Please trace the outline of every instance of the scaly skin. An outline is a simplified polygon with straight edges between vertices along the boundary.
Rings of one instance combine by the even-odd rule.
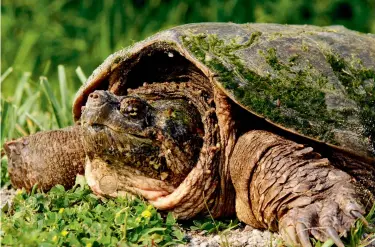
[[[20,188],[25,187],[29,192],[34,184],[38,183],[38,187],[44,190],[48,190],[57,184],[62,184],[65,186],[70,187],[74,185],[76,175],[84,173],[85,154],[81,140],[81,132],[82,128],[79,126],[75,126],[62,129],[42,132],[26,137],[20,138],[16,140],[5,143],[4,148],[7,154],[8,160],[8,170],[13,186]]]
[[[337,234],[345,234],[357,218],[365,213],[365,208],[361,202],[362,198],[370,194],[365,190],[358,190],[357,185],[351,176],[331,165],[328,159],[322,158],[310,148],[293,142],[269,132],[255,130],[248,132],[240,137],[233,152],[230,169],[232,179],[236,192],[236,213],[240,220],[256,228],[268,229],[280,232],[287,243],[291,245],[300,244],[305,247],[310,246],[309,234],[319,240],[324,241],[331,237],[338,246],[344,246]]]

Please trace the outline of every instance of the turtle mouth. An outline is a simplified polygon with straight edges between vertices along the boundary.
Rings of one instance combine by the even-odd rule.
[[[130,197],[138,195],[150,201],[154,201],[171,194],[175,191],[175,187],[160,180],[138,175],[136,169],[129,167],[123,168],[120,173],[116,170],[113,170],[113,167],[109,167],[106,163],[99,159],[91,160],[87,158],[85,168],[85,176],[88,184],[94,192],[96,194],[102,196],[111,196],[109,197],[125,196]]]
[[[96,132],[96,133],[104,131],[109,131],[113,133],[117,133],[119,135],[125,135],[139,139],[148,140],[150,140],[150,138],[148,138],[148,136],[140,134],[143,132],[132,132],[123,130],[113,125],[104,124],[98,123],[94,123],[88,124],[90,123],[85,123],[83,126],[84,128],[91,129],[91,130]]]
[[[118,189],[115,191],[108,193],[108,191],[104,190],[102,185],[92,178],[93,176],[86,171],[85,176],[88,184],[96,195],[107,196],[113,197],[122,196],[130,197],[139,196],[151,202],[157,201],[165,197],[170,195],[174,192],[176,188],[172,187],[165,189],[156,186],[144,187],[139,187],[140,185],[138,184],[133,187],[129,187],[122,189]],[[141,176],[140,178],[145,182],[151,184],[154,182],[153,179]],[[169,186],[165,182],[165,186]],[[162,182],[161,180],[157,182]],[[134,179],[135,177],[131,178]],[[86,168],[87,170],[87,165]],[[120,181],[123,182],[125,181]]]
[[[138,192],[136,193],[139,194],[146,199],[152,201],[156,200],[161,197],[166,196],[172,193],[174,191],[170,192],[169,192],[165,190],[160,190],[150,189],[148,190],[136,188],[134,189]]]

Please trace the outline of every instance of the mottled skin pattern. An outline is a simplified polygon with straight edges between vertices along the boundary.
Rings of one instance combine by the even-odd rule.
[[[240,137],[233,152],[230,168],[231,177],[236,191],[236,209],[237,215],[243,222],[261,229],[279,230],[286,242],[291,245],[299,241],[304,246],[309,246],[309,232],[317,239],[324,241],[329,237],[333,238],[338,246],[343,246],[338,239],[337,232],[342,233],[346,231],[357,217],[365,212],[360,196],[356,189],[356,185],[351,176],[331,165],[328,159],[323,158],[309,147],[295,143],[268,132],[262,131],[250,131]]]
[[[74,117],[79,125],[67,129],[41,133],[6,143],[5,147],[9,160],[9,171],[14,186],[30,188],[37,182],[45,190],[58,183],[71,187],[74,172],[82,172],[84,166],[86,179],[94,192],[101,196],[140,195],[161,210],[171,211],[178,219],[187,219],[210,212],[215,218],[236,214],[240,220],[254,227],[280,232],[288,245],[310,247],[309,235],[323,241],[331,237],[338,246],[343,246],[339,236],[346,233],[358,217],[366,224],[363,215],[374,202],[375,182],[375,163],[373,155],[373,125],[374,56],[373,35],[361,34],[337,27],[290,26],[257,24],[215,24],[211,23],[182,26],[163,32],[112,55],[95,71],[78,93],[73,106]],[[74,143],[72,155],[66,155],[66,143]],[[62,174],[53,174],[60,169]]]
[[[29,190],[37,183],[40,188],[48,190],[55,184],[63,184],[69,187],[74,186],[76,174],[84,174],[84,164],[85,154],[80,137],[80,128],[74,127],[69,127],[64,129],[41,132],[31,136],[18,139],[14,141],[7,142],[4,146],[9,161],[8,166],[8,171],[11,176],[12,184],[20,188],[24,187]]]

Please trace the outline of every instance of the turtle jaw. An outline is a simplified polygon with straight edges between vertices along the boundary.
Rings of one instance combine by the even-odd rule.
[[[124,167],[120,170],[115,169],[99,158],[91,160],[86,156],[85,171],[85,175],[87,183],[95,194],[102,197],[116,197],[120,196],[132,199],[135,196],[140,196],[146,199],[151,205],[160,210],[172,210],[175,216],[180,219],[188,219],[197,213],[203,210],[201,207],[195,209],[194,201],[185,203],[184,199],[192,195],[199,196],[199,189],[210,184],[209,190],[207,190],[207,194],[211,194],[216,188],[216,183],[213,182],[211,175],[201,168],[194,168],[188,175],[181,184],[176,187],[168,184],[161,180],[151,178],[137,174],[137,170],[128,167]],[[194,181],[197,176],[201,176],[202,180],[198,182]],[[182,210],[178,208],[182,206]],[[186,214],[184,211],[189,211]]]
[[[161,197],[171,194],[176,188],[167,181],[163,181],[160,177],[161,170],[155,169],[150,161],[159,159],[160,153],[160,143],[144,137],[140,137],[123,132],[116,131],[105,125],[94,124],[93,126],[83,125],[82,131],[83,143],[86,155],[85,166],[85,176],[88,184],[95,194],[105,197],[129,196],[138,195],[143,197],[148,200],[155,200]]]
[[[85,171],[85,176],[88,184],[95,194],[102,196],[108,196],[113,197],[122,196],[131,197],[138,195],[150,201],[159,199],[159,197],[166,196],[172,193],[175,189],[174,187],[160,180],[149,178],[138,174],[139,170],[129,167],[123,167],[120,172],[112,167],[99,158],[91,160],[86,156]]]

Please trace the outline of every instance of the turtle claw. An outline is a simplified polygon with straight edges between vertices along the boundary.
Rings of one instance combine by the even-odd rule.
[[[339,236],[336,230],[332,227],[328,227],[327,229],[327,233],[329,236],[338,247],[344,247],[344,245]]]
[[[279,229],[288,246],[294,246],[311,247],[312,245],[309,238],[313,237],[320,241],[324,242],[330,238],[339,247],[345,247],[340,237],[345,236],[348,231],[358,219],[362,221],[364,225],[368,226],[368,222],[363,215],[365,211],[357,195],[348,187],[342,190],[343,186],[337,185],[337,187],[331,189],[334,191],[339,191],[334,197],[330,192],[326,199],[317,200],[305,206],[301,206],[293,207],[285,214],[281,218],[279,222]]]
[[[351,215],[360,220],[361,220],[361,221],[363,224],[364,225],[367,227],[369,226],[369,224],[365,217],[358,211],[356,210],[351,210]]]
[[[293,245],[291,244],[296,243],[298,242],[297,238],[296,229],[292,226],[288,226],[285,230],[284,235],[284,239],[288,242],[286,243]]]
[[[312,246],[309,239],[309,233],[307,228],[306,225],[300,222],[299,221],[296,225],[296,229],[298,237],[299,237],[300,243],[301,243],[303,247],[312,247]]]

